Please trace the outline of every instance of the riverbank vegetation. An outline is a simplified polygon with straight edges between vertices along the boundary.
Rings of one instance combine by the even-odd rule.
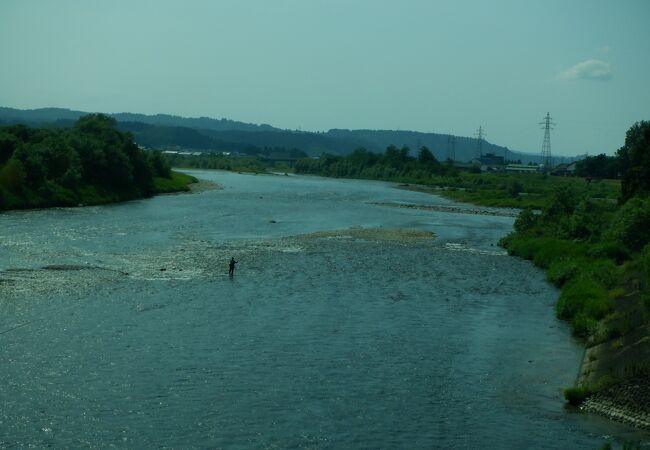
[[[375,154],[360,148],[348,156],[340,156],[324,154],[319,159],[307,158],[296,161],[295,168],[296,173],[310,174],[333,177],[382,180],[408,184],[419,190],[432,192],[454,200],[492,207],[534,208],[539,209],[547,206],[552,193],[558,189],[570,186],[575,190],[591,197],[607,199],[615,203],[621,184],[618,180],[605,180],[597,179],[587,183],[582,179],[549,176],[540,174],[481,173],[476,167],[461,171],[451,161],[439,162],[425,146],[419,149],[417,156],[410,156],[408,147],[397,148],[390,145],[383,155]]]
[[[532,260],[536,265],[546,270],[548,279],[562,290],[555,309],[558,317],[569,321],[574,335],[583,338],[588,348],[601,350],[588,352],[590,366],[582,372],[580,386],[566,390],[566,398],[573,403],[580,403],[589,395],[629,376],[636,376],[650,369],[649,345],[650,317],[650,122],[642,122],[633,126],[627,133],[624,147],[617,152],[615,164],[621,168],[621,187],[617,203],[590,195],[589,191],[579,191],[569,186],[556,190],[539,214],[527,208],[517,218],[513,232],[500,242],[511,254]]]
[[[194,179],[185,175],[173,173],[167,160],[158,152],[143,151],[134,143],[131,134],[117,131],[115,119],[99,114],[81,117],[71,128],[32,128],[22,125],[0,127],[0,210],[58,206],[70,206],[108,203],[152,196],[157,193],[184,190]]]
[[[260,158],[253,156],[237,156],[235,157],[219,154],[186,155],[180,154],[165,154],[164,157],[172,167],[192,169],[201,169],[224,170],[236,172],[253,173],[266,173],[269,166],[263,162]]]

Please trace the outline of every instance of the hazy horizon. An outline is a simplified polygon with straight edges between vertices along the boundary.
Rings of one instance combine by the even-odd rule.
[[[646,25],[650,3],[640,0],[621,3],[582,0],[571,2],[387,1],[217,1],[153,1],[100,3],[67,0],[59,2],[4,0],[0,5],[0,49],[5,59],[0,69],[0,106],[28,109],[54,107],[111,113],[123,112],[221,118],[307,131],[324,131],[332,128],[409,130],[471,136],[482,126],[489,142],[532,153],[540,151],[543,133],[538,124],[549,111],[557,125],[551,136],[553,155],[612,153],[623,144],[625,132],[635,121],[650,119],[649,59],[650,33]]]

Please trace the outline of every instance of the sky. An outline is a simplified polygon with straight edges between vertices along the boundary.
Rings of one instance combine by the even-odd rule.
[[[489,142],[528,152],[541,152],[544,132],[539,124],[548,111],[556,125],[551,132],[552,155],[612,154],[623,145],[626,130],[635,122],[650,118],[650,0],[211,0],[56,0],[0,0],[0,106],[19,108],[59,107],[98,112],[165,113],[190,117],[207,116],[309,131],[325,131],[332,128],[395,129],[473,136],[481,125]]]

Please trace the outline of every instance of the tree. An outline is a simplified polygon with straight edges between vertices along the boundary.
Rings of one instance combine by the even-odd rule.
[[[151,166],[153,170],[154,175],[160,177],[167,178],[171,178],[171,168],[169,163],[162,155],[160,151],[153,151],[148,153],[148,159]]]
[[[571,215],[575,209],[579,201],[581,200],[572,186],[562,186],[553,192],[548,206],[543,213],[548,217],[555,218]]]
[[[615,241],[620,241],[628,248],[633,251],[640,251],[650,240],[650,198],[633,198],[620,207],[611,223],[608,232],[608,238]]]
[[[11,158],[0,170],[0,191],[5,190],[14,193],[18,193],[24,186],[26,178],[26,174],[22,164],[17,158]]]
[[[37,188],[44,183],[47,176],[47,167],[44,161],[45,148],[37,144],[32,146],[27,144],[23,144],[18,146],[14,153],[14,158],[18,160],[22,165],[26,174],[26,184],[32,188]]]
[[[13,135],[5,131],[0,131],[0,165],[6,162],[13,154],[19,140]]]
[[[596,156],[587,157],[583,160],[576,162],[576,175],[584,177],[603,178],[618,178],[620,170],[620,158],[615,156],[608,156],[604,154],[601,154]]]
[[[390,145],[390,146],[386,148],[384,155],[382,157],[382,163],[387,166],[393,168],[400,169],[410,159],[409,154],[409,148],[405,146],[398,150],[394,145]]]
[[[625,144],[617,153],[620,159],[622,178],[621,188],[623,201],[625,201],[634,195],[640,193],[650,193],[650,121],[642,121],[634,124],[626,133]]]
[[[431,152],[426,146],[422,146],[419,150],[418,155],[418,161],[423,164],[428,164],[426,165],[433,163],[437,161],[433,154]]]

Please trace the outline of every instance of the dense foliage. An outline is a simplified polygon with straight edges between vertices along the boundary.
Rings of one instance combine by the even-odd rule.
[[[563,289],[555,309],[559,317],[570,321],[575,335],[591,338],[591,342],[599,342],[628,332],[636,326],[643,326],[650,303],[650,177],[650,121],[636,124],[628,131],[625,146],[618,151],[622,180],[619,202],[593,196],[587,191],[568,186],[556,190],[540,214],[527,209],[520,214],[514,225],[515,231],[501,242],[511,253],[531,260],[537,265],[546,269],[548,279]],[[624,293],[627,299],[625,313],[617,308]],[[636,299],[638,305],[629,307],[630,299]],[[625,320],[621,320],[621,314],[626,314]]]
[[[617,154],[620,159],[622,174],[622,195],[623,199],[627,199],[638,193],[650,194],[650,121],[641,121],[630,128],[626,133],[625,144],[622,148],[618,150]]]
[[[608,156],[604,154],[602,154],[595,156],[588,156],[584,159],[576,162],[576,175],[583,177],[614,179],[620,178],[621,165],[619,156]]]
[[[22,125],[16,125],[0,128],[0,209],[6,209],[103,203],[150,196],[156,192],[155,177],[171,178],[170,165],[158,152],[144,152],[134,143],[131,135],[117,130],[115,120],[103,115],[89,115],[80,118],[72,128],[32,128]]]
[[[545,207],[554,189],[572,185],[580,192],[585,192],[594,197],[615,199],[619,196],[620,183],[615,180],[597,180],[591,183],[568,177],[551,177],[541,174],[479,173],[469,170],[460,172],[450,161],[440,163],[425,146],[420,149],[417,157],[410,157],[408,148],[404,147],[400,149],[390,145],[383,155],[372,153],[360,148],[346,157],[324,154],[319,158],[300,159],[295,166],[295,172],[325,176],[351,178],[375,179],[428,186],[445,196],[456,200],[489,206],[524,208],[528,207],[539,208]]]

